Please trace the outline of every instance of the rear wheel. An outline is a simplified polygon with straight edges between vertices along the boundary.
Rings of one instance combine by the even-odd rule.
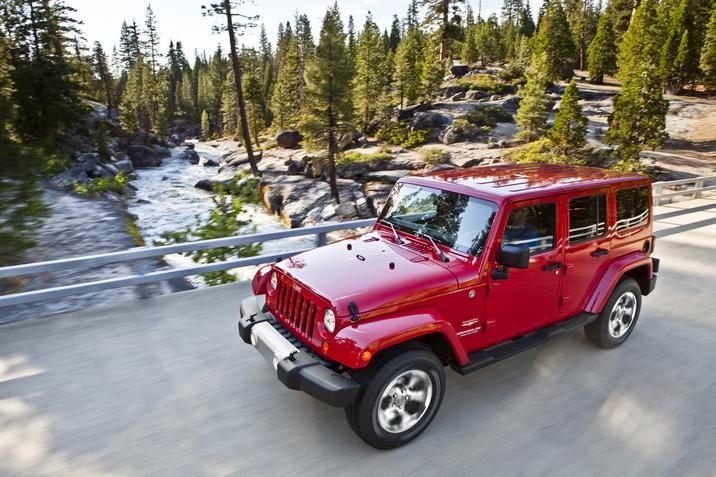
[[[641,305],[641,292],[638,284],[633,278],[626,278],[619,283],[613,292],[599,316],[596,320],[584,327],[586,337],[597,346],[607,349],[613,348],[623,343],[631,335],[639,316]]]
[[[345,409],[346,417],[353,430],[367,443],[379,449],[390,449],[406,444],[419,435],[429,424],[439,409],[444,395],[445,381],[444,369],[439,359],[427,349],[410,349],[402,352],[393,353],[389,356],[376,362],[359,378],[362,385],[358,398],[354,404]]]

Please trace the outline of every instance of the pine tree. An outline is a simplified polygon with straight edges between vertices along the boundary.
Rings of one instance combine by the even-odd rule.
[[[534,35],[536,28],[532,15],[531,9],[528,0],[525,6],[520,13],[519,27],[518,34],[524,37],[530,38]]]
[[[562,154],[567,154],[572,151],[582,148],[586,143],[587,124],[588,120],[582,115],[582,111],[578,101],[578,92],[576,83],[573,79],[566,88],[563,95],[551,129],[549,133],[549,139]]]
[[[494,61],[504,58],[504,53],[502,47],[502,35],[496,14],[492,14],[486,21],[477,24],[476,44],[479,58],[483,66]]]
[[[282,52],[282,60],[278,68],[271,101],[271,109],[273,116],[273,120],[272,125],[278,130],[295,129],[298,125],[300,113],[302,106],[296,93],[302,85],[298,84],[300,80],[298,76],[300,56],[299,48],[296,40],[292,34],[286,41],[285,49]]]
[[[573,68],[575,61],[575,53],[576,49],[565,13],[559,1],[553,0],[546,3],[546,9],[539,26],[535,39],[535,54],[540,55],[544,54],[547,69],[546,70],[548,80],[553,81],[559,79],[570,79],[573,75]]]
[[[263,86],[261,80],[255,72],[249,71],[243,76],[243,88],[245,92],[246,99],[247,117],[250,132],[256,145],[260,147],[260,139],[259,134],[265,126],[264,117],[264,107]]]
[[[406,100],[408,105],[413,103],[420,97],[421,89],[421,74],[422,68],[421,64],[422,56],[422,36],[420,30],[415,26],[409,26],[406,33],[399,44],[394,57],[394,64],[396,89],[400,106],[403,107]]]
[[[389,48],[392,53],[395,53],[399,44],[401,40],[401,33],[400,22],[397,15],[393,15],[389,37]]]
[[[444,63],[440,60],[438,39],[433,35],[427,40],[423,49],[423,55],[421,77],[421,98],[430,99],[436,95],[442,83],[444,76]]]
[[[122,66],[125,71],[129,71],[134,65],[136,59],[141,53],[141,45],[138,25],[134,21],[129,25],[125,20],[121,27],[119,45],[119,56]]]
[[[342,129],[342,124],[348,123],[352,116],[351,90],[350,85],[351,76],[350,57],[337,3],[329,7],[323,20],[319,42],[314,60],[310,64],[307,73],[308,84],[307,89],[308,103],[303,123],[304,130],[308,133],[310,139],[314,144],[327,145],[329,181],[332,193],[337,202],[340,202],[335,171],[335,157],[337,153],[336,136]]]
[[[597,84],[602,84],[605,75],[615,73],[617,69],[616,61],[617,57],[616,37],[612,25],[612,21],[611,17],[607,15],[603,15],[599,20],[596,34],[589,46],[588,53],[588,67],[591,81]]]
[[[105,96],[105,101],[108,111],[110,112],[115,109],[113,93],[113,79],[108,66],[107,58],[100,42],[96,41],[94,45],[92,56],[93,58],[93,66],[94,72],[98,77]]]
[[[705,42],[702,51],[700,66],[703,73],[703,80],[705,85],[712,93],[716,91],[716,3],[712,9],[712,10],[706,34]]]
[[[695,80],[698,74],[700,54],[700,40],[696,23],[695,13],[699,10],[692,0],[681,0],[676,10],[670,19],[666,39],[661,50],[659,67],[666,89],[673,93],[679,92],[685,84]]]
[[[519,129],[516,137],[528,141],[533,141],[545,135],[548,128],[548,121],[552,105],[552,101],[546,93],[546,89],[549,81],[548,64],[545,52],[538,54],[534,54],[531,64],[526,73],[527,81],[520,93],[522,97],[519,108],[515,116],[515,120]]]
[[[478,54],[476,36],[476,28],[471,7],[468,5],[466,14],[465,37],[461,51],[461,59],[463,63],[469,65],[478,61]]]
[[[205,141],[211,138],[211,127],[209,117],[209,115],[206,110],[203,110],[201,116],[201,126],[202,136]]]
[[[383,42],[380,30],[372,20],[372,16],[368,12],[363,29],[360,35],[357,47],[354,83],[354,99],[361,126],[365,127],[375,118],[379,108],[378,100],[381,96],[386,85],[385,57],[383,47]]]
[[[348,20],[347,33],[347,45],[352,65],[355,61],[356,53],[356,36],[355,29],[354,20],[352,15],[350,15]]]
[[[145,37],[144,44],[146,48],[146,55],[153,76],[156,76],[158,69],[158,61],[161,56],[158,49],[160,40],[155,16],[150,4],[147,5],[145,20]]]
[[[646,147],[661,147],[665,138],[665,120],[668,104],[662,97],[661,80],[658,70],[660,28],[657,17],[655,0],[642,0],[620,45],[618,58],[619,70],[617,76],[622,83],[622,90],[614,99],[614,110],[609,119],[609,129],[606,135],[607,142],[617,147],[617,152],[621,160],[620,168],[631,170],[640,170],[639,152]]]
[[[451,15],[459,11],[460,5],[466,0],[421,0],[421,4],[427,8],[426,23],[436,26],[439,45],[439,61],[444,62],[448,57],[451,50],[451,43],[455,40],[459,38],[460,34],[459,26],[452,22]]]

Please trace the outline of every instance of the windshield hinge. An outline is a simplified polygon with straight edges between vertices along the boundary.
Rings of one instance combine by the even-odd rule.
[[[356,301],[351,301],[348,305],[348,309],[351,315],[351,321],[354,322],[358,321],[360,318],[360,316],[358,312],[358,308],[355,302]]]

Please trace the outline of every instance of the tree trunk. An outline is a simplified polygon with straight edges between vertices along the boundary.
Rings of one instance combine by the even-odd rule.
[[[259,171],[254,158],[252,145],[246,112],[244,97],[242,87],[242,76],[241,67],[236,47],[236,42],[231,11],[231,4],[230,0],[224,0],[223,4],[227,20],[227,26],[230,42],[230,51],[237,95],[237,106],[239,111],[243,141],[246,148],[249,163],[252,171],[255,176],[259,176]]]
[[[449,19],[448,16],[450,4],[450,0],[442,0],[443,5],[442,8],[442,27],[440,49],[440,59],[443,64],[448,56],[448,41],[447,28]]]
[[[340,203],[340,199],[337,186],[335,166],[336,141],[335,134],[336,122],[333,113],[333,109],[329,102],[329,105],[327,110],[328,122],[328,163],[329,181],[332,194],[338,204]]]

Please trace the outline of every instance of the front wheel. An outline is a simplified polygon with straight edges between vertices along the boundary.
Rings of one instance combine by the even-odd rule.
[[[444,395],[445,377],[443,366],[439,359],[431,352],[425,349],[412,349],[394,355],[380,362],[376,362],[361,378],[362,387],[357,400],[345,410],[346,417],[352,429],[367,443],[379,449],[390,449],[406,444],[415,438],[427,427],[438,411]]]
[[[623,343],[633,331],[639,316],[641,305],[641,291],[637,282],[630,277],[621,281],[614,290],[602,311],[597,319],[584,327],[586,337],[597,346],[607,349],[613,348]]]

